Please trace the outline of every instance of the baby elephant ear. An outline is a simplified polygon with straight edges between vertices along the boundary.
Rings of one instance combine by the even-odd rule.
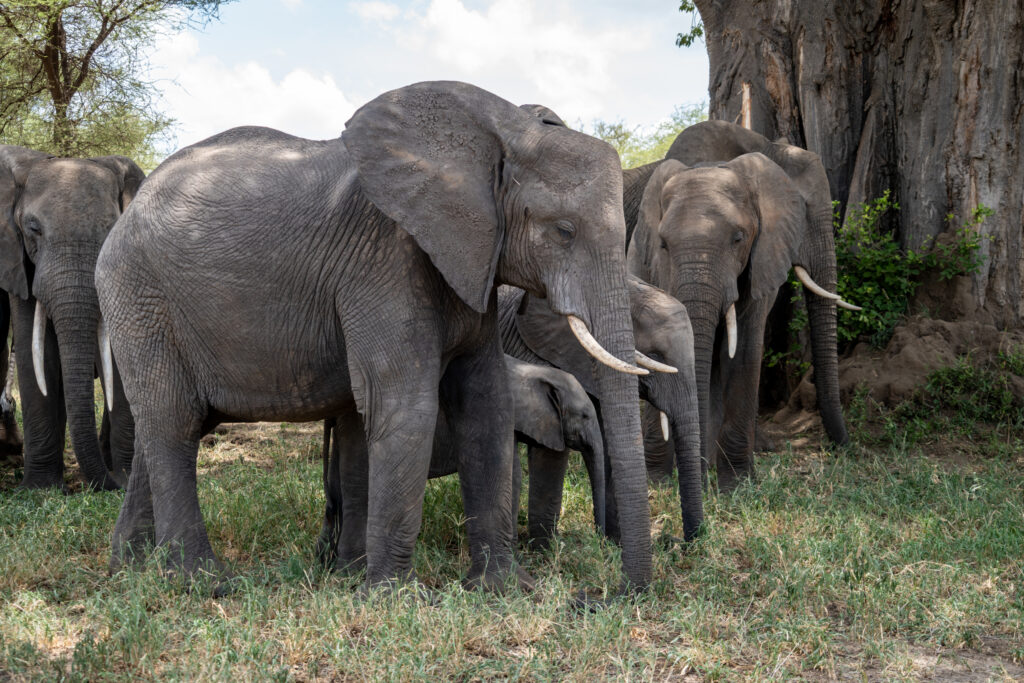
[[[113,172],[119,181],[120,189],[120,209],[122,213],[132,201],[145,177],[144,171],[128,157],[117,155],[112,156],[92,157],[91,161],[103,165]]]
[[[563,119],[549,108],[543,105],[535,104],[522,104],[520,108],[535,117],[541,120],[544,124],[557,126],[568,128]]]
[[[478,312],[486,311],[505,230],[497,202],[508,147],[505,140],[514,140],[527,125],[539,127],[543,124],[511,103],[477,87],[457,82],[424,82],[385,93],[360,108],[347,123],[342,139],[355,161],[361,186],[366,198],[413,237],[462,300]]]
[[[515,429],[546,448],[560,451],[566,449],[560,415],[558,391],[551,381],[556,369],[523,362],[511,356],[505,355],[505,361],[515,406]]]
[[[647,182],[641,201],[636,226],[627,249],[627,261],[630,272],[645,280],[654,280],[655,258],[660,247],[660,239],[659,228],[670,198],[663,196],[666,183],[677,174],[686,170],[687,166],[675,159],[667,159],[659,164]]]
[[[24,251],[18,228],[15,223],[15,212],[17,200],[31,168],[36,161],[47,158],[46,154],[23,147],[0,145],[0,287],[24,299],[29,298],[29,287],[24,262]]]
[[[760,153],[753,153],[740,156],[726,164],[745,178],[753,196],[760,223],[759,229],[751,250],[749,261],[751,292],[752,298],[757,299],[775,295],[778,289],[785,281],[792,265],[796,260],[807,231],[806,224],[806,205],[797,188],[780,166]]]

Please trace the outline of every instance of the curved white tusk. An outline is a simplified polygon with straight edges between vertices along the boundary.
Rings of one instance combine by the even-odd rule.
[[[109,337],[103,320],[101,316],[98,323],[97,332],[101,361],[103,381],[103,389],[106,401],[108,411],[112,411],[114,406],[113,367],[112,356]]]
[[[44,397],[48,395],[45,376],[45,337],[47,317],[45,307],[37,298],[33,327],[32,342],[32,358],[35,377],[39,389]]]
[[[851,304],[839,298],[836,302],[839,307],[849,310],[854,311],[859,311],[863,310],[862,307]]]
[[[815,294],[824,298],[838,301],[842,298],[837,294],[831,293],[819,285],[812,279],[810,275],[802,266],[794,265],[793,268],[797,276],[803,285]]]
[[[584,349],[600,362],[618,371],[635,375],[645,375],[649,374],[648,370],[632,365],[615,357],[601,346],[588,330],[585,323],[579,318],[571,314],[567,316],[572,331]]]
[[[726,313],[726,326],[728,346],[728,353],[730,358],[734,358],[737,346],[737,328],[735,304],[732,303]]]
[[[669,421],[667,416],[665,412],[660,412],[660,421],[662,434],[664,441],[669,441],[670,436],[669,425]]]
[[[635,350],[636,364],[641,367],[654,371],[671,374],[674,374],[678,372],[678,368],[653,360],[645,355],[638,350]]]

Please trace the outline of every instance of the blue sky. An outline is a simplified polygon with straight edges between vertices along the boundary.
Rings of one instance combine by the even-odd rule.
[[[675,34],[690,26],[690,19],[678,11],[676,0],[242,0],[222,7],[221,20],[204,28],[159,37],[150,60],[163,94],[163,109],[178,121],[176,146],[184,146],[232,126],[250,124],[268,125],[301,136],[319,138],[336,137],[355,108],[384,91],[422,80],[449,79],[471,82],[517,103],[543,103],[571,123],[624,120],[631,125],[651,126],[667,117],[675,106],[707,101],[708,58],[702,42],[689,49],[675,47]]]

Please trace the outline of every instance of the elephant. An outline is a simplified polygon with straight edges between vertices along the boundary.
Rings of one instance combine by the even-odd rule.
[[[555,531],[561,507],[564,479],[571,449],[580,452],[590,477],[595,525],[603,531],[605,513],[604,446],[596,411],[587,393],[572,375],[553,367],[524,362],[505,354],[504,359],[514,404],[515,442],[527,444],[529,481],[528,500],[528,538],[532,547],[547,548]],[[350,420],[325,419],[322,455],[326,506],[322,528],[317,544],[317,554],[326,567],[355,570],[364,568],[366,557],[366,493],[354,500],[344,497],[341,485],[344,476],[366,481],[367,453],[363,422],[354,415]],[[446,405],[439,406],[428,478],[447,476],[458,472],[458,459],[452,432],[449,428]],[[513,465],[513,514],[518,518],[521,467]],[[354,464],[358,465],[355,471],[341,469]]]
[[[655,372],[640,378],[639,396],[648,404],[644,414],[646,470],[653,480],[663,480],[669,476],[674,462],[679,472],[678,483],[685,540],[696,538],[703,521],[700,432],[692,329],[685,307],[663,291],[633,276],[627,279],[633,333],[638,351],[649,358],[651,369],[667,369],[679,372]],[[594,374],[594,366],[573,341],[572,333],[562,318],[553,312],[546,302],[516,288],[502,287],[499,291],[499,316],[503,347],[506,353],[531,363],[550,364],[573,374],[598,404],[604,405],[603,394]],[[618,538],[617,481],[610,472],[606,477],[606,528],[611,538]],[[604,424],[606,439],[609,426]]]
[[[100,490],[123,488],[134,452],[133,422],[106,344],[101,342],[106,332],[100,316],[93,274],[100,247],[118,217],[130,203],[144,178],[142,170],[126,156],[107,156],[84,159],[54,157],[25,147],[0,146],[0,286],[9,294],[24,422],[24,476],[20,486],[28,488],[63,487],[65,424],[69,427],[72,444],[87,487]],[[104,431],[110,441],[101,447],[95,428],[94,383],[98,359],[105,359],[102,381],[107,405]]]
[[[169,569],[190,576],[201,570],[225,572],[210,544],[195,492],[198,439],[221,421],[316,420],[338,415],[339,423],[363,419],[369,462],[368,482],[342,478],[345,499],[367,490],[366,589],[412,579],[411,556],[419,529],[439,403],[444,403],[456,448],[470,551],[469,584],[502,591],[508,579],[527,589],[533,580],[515,564],[512,547],[513,410],[497,329],[496,284],[514,284],[546,298],[554,310],[567,317],[603,364],[597,380],[606,398],[606,449],[619,492],[624,589],[641,590],[651,579],[650,517],[643,466],[636,375],[648,372],[635,366],[622,240],[621,165],[609,144],[539,119],[485,90],[460,82],[422,82],[382,94],[356,111],[338,140],[310,141],[262,127],[235,128],[178,151],[153,171],[104,244],[95,270],[99,299],[136,424],[136,457],[112,539],[111,571],[140,556],[146,543],[169,548]]]
[[[813,262],[818,257],[834,266],[834,254],[818,255],[804,197],[780,166],[756,151],[725,162],[691,168],[672,158],[659,163],[646,185],[626,258],[631,273],[665,289],[687,307],[693,326],[702,441],[707,462],[717,462],[720,488],[733,489],[740,477],[754,474],[752,455],[765,321],[779,289],[792,267],[820,270],[828,265]],[[837,396],[835,412],[841,425],[842,415]],[[834,335],[834,300],[832,300],[832,331]],[[835,360],[834,336],[831,357]],[[827,377],[827,367],[820,370]]]
[[[822,161],[817,154],[789,143],[783,138],[774,141],[732,122],[722,121],[704,121],[685,128],[676,138],[665,156],[689,166],[712,162],[725,162],[747,153],[760,152],[777,164],[785,173],[805,203],[802,231],[805,236],[800,249],[797,274],[805,286],[816,393],[823,425],[830,439],[838,446],[850,442],[840,400],[838,370],[836,306],[852,307],[834,294],[837,280],[830,186]],[[624,208],[627,224],[627,244],[636,225],[644,188],[659,162],[624,171]]]

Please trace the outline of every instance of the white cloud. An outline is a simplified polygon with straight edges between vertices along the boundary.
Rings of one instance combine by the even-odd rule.
[[[201,54],[197,38],[187,33],[179,33],[159,41],[153,59],[153,75],[161,79],[159,83],[169,113],[178,120],[178,146],[184,146],[229,128],[242,125],[263,125],[308,138],[337,138],[355,108],[329,74],[317,75],[303,68],[295,68],[277,80],[266,67],[254,60],[226,64],[219,59]]]
[[[643,28],[585,25],[570,12],[558,17],[558,3],[549,1],[539,10],[537,0],[495,0],[481,11],[468,9],[462,0],[432,0],[425,13],[415,18],[411,27],[403,27],[400,38],[416,49],[425,51],[469,80],[500,73],[529,82],[536,99],[551,105],[554,109],[596,116],[615,110],[613,68],[623,56],[636,51],[650,38]]]
[[[356,14],[365,20],[379,22],[389,22],[396,18],[400,13],[400,8],[394,4],[377,0],[362,2],[353,2],[349,3],[349,8]]]

